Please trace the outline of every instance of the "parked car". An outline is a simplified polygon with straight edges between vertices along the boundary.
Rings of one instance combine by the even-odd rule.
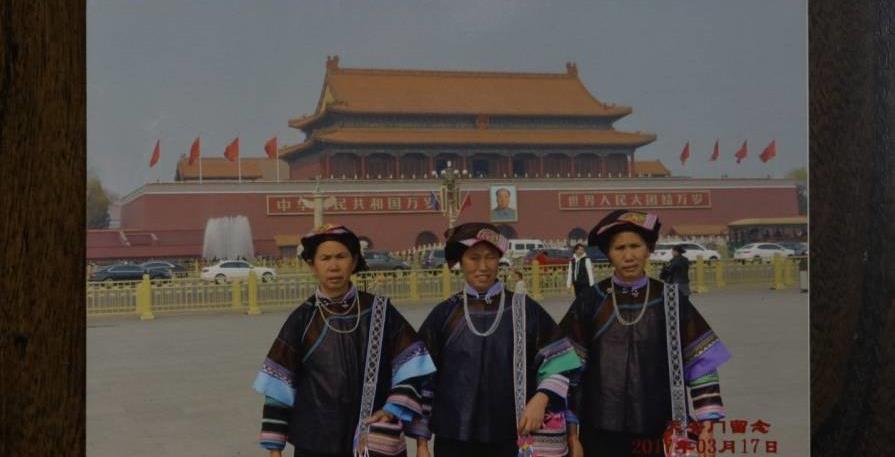
[[[264,282],[268,282],[274,280],[276,276],[276,272],[272,268],[254,266],[245,261],[237,260],[225,260],[211,266],[203,268],[200,275],[201,279],[218,283],[228,282],[234,279],[247,279],[252,271]]]
[[[804,256],[808,255],[808,244],[803,242],[781,242],[777,243],[787,249],[793,250],[796,256]]]
[[[593,264],[602,263],[609,263],[609,260],[605,253],[597,246],[585,246],[585,253],[590,259]]]
[[[546,248],[548,249],[539,249],[531,252],[523,259],[523,264],[529,265],[536,259],[540,265],[565,265],[570,261],[572,254],[570,250],[566,249]]]
[[[188,276],[188,272],[186,268],[182,265],[177,263],[165,261],[148,261],[139,265],[144,268],[166,268],[171,272],[174,277],[184,277]]]
[[[525,257],[532,251],[545,248],[543,241],[534,239],[509,239],[509,246],[506,255],[509,259],[513,259]]]
[[[794,251],[786,248],[778,244],[772,243],[752,243],[735,250],[734,255],[734,259],[745,261],[749,260],[756,261],[771,261],[776,253],[785,257],[794,255]]]
[[[408,263],[398,258],[391,256],[388,252],[372,251],[365,251],[363,255],[370,271],[397,270],[408,270],[411,268]]]
[[[441,268],[444,263],[446,262],[445,258],[444,249],[434,249],[426,252],[423,256],[421,260],[421,267],[425,269],[434,269]]]
[[[689,242],[682,242],[678,243],[658,243],[650,257],[651,261],[669,262],[673,257],[672,248],[679,245],[683,247],[685,251],[683,255],[691,262],[695,262],[698,257],[702,257],[704,261],[712,261],[720,259],[721,255],[718,251],[707,248],[699,243]]]
[[[170,279],[172,276],[170,270],[163,268],[145,268],[140,265],[127,263],[119,263],[95,269],[89,278],[89,281],[104,281],[108,282],[117,281],[131,281],[142,280],[144,274],[148,274],[151,279]]]

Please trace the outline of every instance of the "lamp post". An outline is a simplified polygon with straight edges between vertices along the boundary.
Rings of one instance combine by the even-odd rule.
[[[458,170],[452,167],[452,163],[448,160],[446,168],[441,170],[440,174],[436,171],[431,171],[434,176],[440,176],[442,181],[441,186],[442,208],[442,212],[448,219],[448,228],[452,230],[461,210],[462,200],[460,196],[459,180],[468,175],[467,170]]]
[[[314,212],[314,217],[313,228],[319,227],[323,224],[324,212],[325,209],[329,209],[335,206],[336,200],[333,196],[324,199],[325,195],[320,189],[320,177],[319,174],[316,178],[316,182],[314,190],[312,193],[313,200],[301,199],[302,204],[307,208],[313,208]]]

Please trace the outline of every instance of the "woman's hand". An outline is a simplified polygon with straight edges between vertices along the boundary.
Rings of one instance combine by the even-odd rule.
[[[567,427],[568,441],[567,439],[569,451],[568,457],[584,457],[583,447],[580,441],[579,436],[578,425],[574,423],[569,423]]]
[[[282,457],[282,451],[280,450],[270,450],[270,457]]]
[[[378,410],[365,420],[363,424],[367,425],[380,422],[390,422],[394,420],[394,416],[390,413],[384,410]],[[366,447],[367,433],[362,433],[359,439],[358,446],[358,450],[364,450]]]
[[[392,422],[394,419],[394,415],[384,410],[379,410],[375,412],[363,422],[367,425],[374,423],[383,422]]]
[[[577,436],[573,437],[570,436],[568,441],[569,447],[569,457],[584,457],[583,447],[580,442]]]
[[[430,457],[430,454],[428,444],[428,440],[422,439],[417,439],[417,448],[416,457]]]
[[[545,394],[538,392],[531,398],[525,408],[519,424],[518,423],[517,431],[520,436],[525,436],[542,427],[546,409],[549,399]]]

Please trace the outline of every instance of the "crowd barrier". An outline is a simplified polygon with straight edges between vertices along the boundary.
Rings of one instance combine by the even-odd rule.
[[[263,282],[253,274],[246,279],[219,284],[192,277],[163,280],[150,280],[147,275],[140,281],[86,283],[87,316],[137,315],[142,319],[151,319],[157,314],[184,312],[227,311],[256,314],[266,310],[285,309],[297,306],[314,292],[317,284],[308,268],[297,267],[294,272],[280,273],[273,281]],[[804,257],[776,257],[770,262],[743,262],[729,259],[710,261],[697,260],[691,263],[691,290],[695,293],[704,293],[710,290],[738,285],[753,285],[781,289],[798,286],[799,273],[807,263]],[[397,305],[439,302],[461,288],[462,274],[444,267],[436,269],[418,269],[358,273],[353,280],[359,289],[387,296]],[[573,292],[566,287],[567,265],[539,265],[534,264],[516,269],[524,275],[528,292],[536,299],[565,296],[571,298]],[[594,268],[595,279],[602,279],[612,273],[609,264],[596,264]],[[650,263],[647,268],[649,274],[657,278],[662,263]],[[501,277],[506,278],[507,270],[502,268]]]

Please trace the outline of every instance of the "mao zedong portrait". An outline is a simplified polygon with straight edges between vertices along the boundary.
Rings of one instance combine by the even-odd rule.
[[[491,220],[495,222],[504,221],[517,221],[517,210],[511,206],[512,194],[514,193],[509,187],[498,187],[494,195],[496,204],[491,211]]]

